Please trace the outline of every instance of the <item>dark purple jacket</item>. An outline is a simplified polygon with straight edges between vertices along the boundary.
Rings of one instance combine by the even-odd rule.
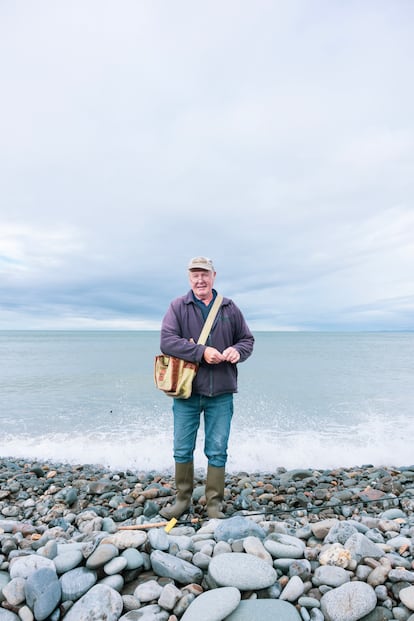
[[[197,344],[204,322],[201,309],[196,305],[191,289],[187,294],[172,301],[162,321],[160,346],[162,353],[195,362],[200,363],[198,371],[193,383],[193,389],[192,394],[199,394],[207,396],[215,396],[220,394],[237,392],[237,365],[226,362],[213,365],[207,364],[202,357],[206,346],[212,346],[221,352],[232,345],[240,354],[240,362],[246,360],[253,351],[254,339],[240,310],[232,300],[224,297],[206,344],[201,346]]]

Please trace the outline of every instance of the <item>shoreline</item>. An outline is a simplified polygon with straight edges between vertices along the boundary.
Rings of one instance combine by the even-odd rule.
[[[225,485],[225,520],[208,520],[205,513],[204,477],[196,471],[191,514],[184,516],[169,532],[160,521],[159,509],[174,499],[174,475],[152,471],[113,470],[99,465],[43,462],[0,457],[0,617],[4,608],[10,621],[30,618],[31,610],[40,605],[49,612],[34,617],[70,621],[84,621],[89,618],[107,618],[113,621],[130,621],[142,618],[163,621],[193,621],[199,618],[220,619],[224,608],[231,610],[227,619],[284,618],[294,621],[355,621],[372,612],[372,621],[414,621],[414,466],[388,467],[367,465],[327,470],[278,468],[275,472],[226,474]],[[353,601],[351,617],[345,611]],[[42,588],[47,575],[48,590]]]
[[[230,472],[226,472],[226,502],[232,504],[236,503],[236,511],[251,507],[237,507],[237,497],[241,494],[237,484],[242,481],[242,488],[248,479],[258,503],[271,506],[289,504],[294,504],[296,494],[296,505],[308,509],[317,508],[325,505],[333,490],[337,492],[341,490],[352,489],[351,499],[358,503],[363,504],[362,492],[366,489],[369,493],[366,502],[385,502],[387,494],[391,494],[391,500],[396,502],[405,489],[414,488],[414,465],[400,466],[375,466],[371,464],[363,464],[350,467],[320,468],[296,468],[290,469],[280,466],[273,471],[262,470]],[[42,486],[37,491],[41,495],[53,484],[57,494],[58,486],[72,486],[79,489],[101,478],[112,480],[123,494],[135,486],[142,488],[155,482],[165,489],[165,495],[170,495],[174,490],[174,470],[142,469],[134,468],[122,469],[94,463],[74,463],[66,461],[44,460],[8,456],[0,458],[0,477],[7,470],[15,478],[21,476],[29,477],[33,474],[38,481],[45,479]],[[194,498],[198,499],[201,495],[196,491],[205,484],[205,469],[196,467],[194,477]],[[316,495],[313,488],[318,487],[319,481],[325,489],[332,488],[323,494],[320,489]],[[2,503],[8,496],[3,492]],[[229,515],[235,512],[231,506]],[[306,497],[301,496],[306,490]],[[257,503],[252,503],[256,509]],[[264,486],[267,491],[263,493]]]
[[[16,517],[42,524],[49,519],[34,511],[39,500],[45,498],[54,517],[64,518],[65,512],[78,513],[92,507],[101,515],[113,519],[118,523],[129,522],[145,515],[151,518],[175,495],[174,473],[154,470],[116,469],[97,464],[78,464],[7,457],[0,459],[0,518]],[[299,517],[307,516],[311,520],[323,517],[347,519],[364,511],[377,515],[389,507],[398,506],[414,494],[414,466],[389,467],[366,464],[361,466],[327,469],[300,468],[288,470],[280,466],[273,472],[250,472],[226,473],[224,503],[226,519],[237,514],[256,513],[266,519],[284,519],[290,516]],[[194,476],[194,489],[190,513],[200,521],[205,521],[205,471],[196,469]]]
[[[29,466],[35,464],[43,465],[48,469],[60,467],[72,467],[78,469],[89,469],[92,473],[94,469],[97,472],[102,471],[112,472],[155,473],[163,475],[168,475],[173,468],[173,461],[171,467],[165,468],[153,467],[149,468],[143,467],[119,467],[97,462],[91,462],[68,459],[60,459],[44,457],[35,457],[28,455],[19,456],[11,455],[0,455],[0,467],[6,462],[13,462],[22,466],[25,464]],[[351,472],[357,470],[362,470],[385,469],[396,473],[410,470],[414,470],[414,462],[409,464],[383,463],[355,463],[348,465],[314,466],[310,465],[305,467],[299,466],[289,468],[281,464],[272,469],[264,468],[242,468],[228,471],[226,466],[226,474],[236,477],[239,473],[257,475],[268,475],[297,470],[304,470],[313,471],[321,473],[342,471],[345,472]],[[204,466],[195,467],[195,471],[201,474],[205,468]]]

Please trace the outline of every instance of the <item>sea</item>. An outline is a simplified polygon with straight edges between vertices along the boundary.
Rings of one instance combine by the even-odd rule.
[[[288,469],[327,469],[367,465],[400,467],[414,464],[414,332],[255,332],[255,350],[248,360],[239,365],[239,391],[236,395],[227,467],[227,472],[271,472],[280,467]],[[116,470],[172,472],[172,399],[156,389],[153,376],[154,357],[159,351],[159,333],[155,331],[0,331],[0,456],[55,463],[92,464]],[[203,453],[204,431],[201,419],[195,455],[195,468],[206,469],[206,459]]]

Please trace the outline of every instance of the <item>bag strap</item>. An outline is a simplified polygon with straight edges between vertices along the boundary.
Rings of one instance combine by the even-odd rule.
[[[223,300],[223,295],[218,294],[215,300],[203,327],[202,331],[198,340],[196,344],[200,344],[204,345],[208,337],[217,314],[220,306]]]

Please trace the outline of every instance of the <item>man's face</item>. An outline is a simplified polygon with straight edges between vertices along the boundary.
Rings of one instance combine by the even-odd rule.
[[[190,285],[193,292],[195,296],[199,299],[208,301],[212,296],[212,291],[215,277],[216,273],[208,270],[198,269],[194,269],[189,271],[189,275]]]

